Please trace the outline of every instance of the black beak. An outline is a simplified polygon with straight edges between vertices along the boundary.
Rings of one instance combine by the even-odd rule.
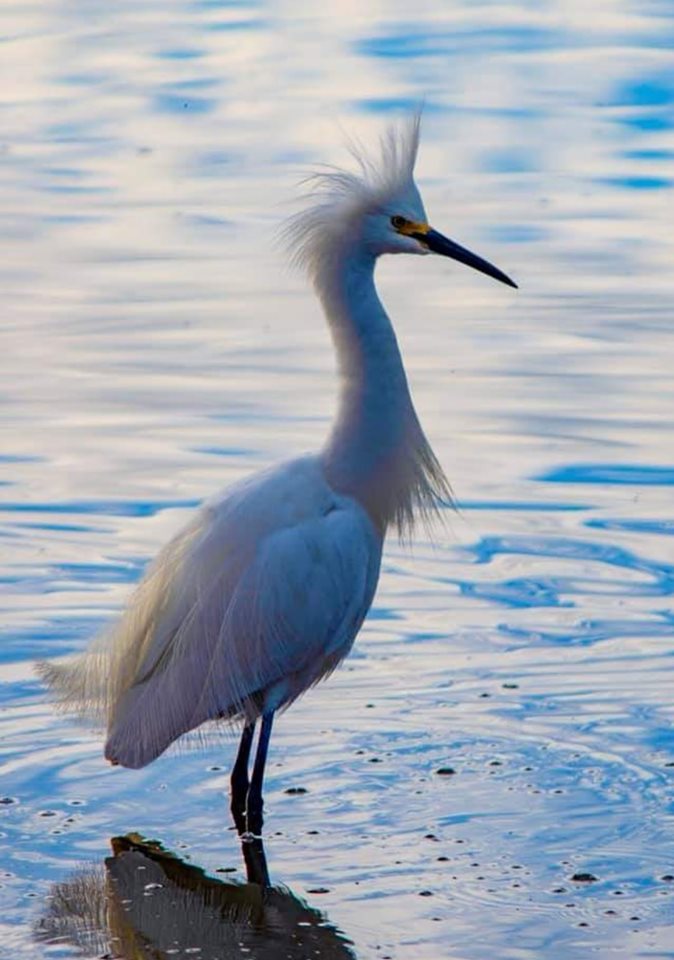
[[[458,261],[483,273],[513,288],[517,288],[517,284],[501,271],[487,261],[454,242],[432,228],[424,233],[418,232],[411,235],[431,251]]]

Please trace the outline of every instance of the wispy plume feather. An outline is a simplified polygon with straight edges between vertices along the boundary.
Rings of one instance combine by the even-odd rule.
[[[289,218],[281,228],[279,239],[290,252],[291,264],[305,271],[314,284],[318,281],[323,262],[345,238],[349,236],[363,217],[386,208],[389,201],[406,190],[412,182],[419,144],[421,111],[417,111],[403,122],[388,127],[380,139],[378,152],[372,153],[353,137],[348,136],[346,145],[357,164],[356,172],[326,164],[305,177],[299,185],[304,188],[302,198],[307,207]]]

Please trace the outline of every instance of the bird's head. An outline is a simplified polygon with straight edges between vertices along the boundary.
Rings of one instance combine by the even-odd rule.
[[[380,155],[375,159],[352,144],[351,151],[360,166],[358,174],[332,167],[314,174],[304,181],[310,187],[308,208],[289,219],[282,234],[290,247],[292,260],[306,269],[314,282],[320,282],[325,270],[348,254],[374,259],[383,254],[406,253],[420,255],[434,253],[460,262],[512,287],[517,286],[508,276],[487,261],[451,240],[430,226],[419,190],[414,180],[414,169],[419,143],[420,114],[416,114],[406,123],[388,130],[382,140]]]

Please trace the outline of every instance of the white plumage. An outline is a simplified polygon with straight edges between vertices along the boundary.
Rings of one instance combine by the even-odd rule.
[[[246,479],[200,509],[191,523],[161,551],[138,587],[121,619],[83,654],[63,663],[41,663],[38,670],[68,708],[103,720],[107,727],[106,758],[128,767],[143,767],[180,736],[209,720],[243,721],[249,731],[260,715],[270,721],[256,761],[260,810],[262,774],[272,715],[333,670],[349,650],[371,604],[377,583],[384,534],[392,524],[405,535],[419,513],[427,519],[451,499],[448,482],[422,431],[412,403],[395,334],[374,286],[374,265],[379,254],[437,252],[459,260],[514,286],[496,268],[431,230],[412,174],[418,146],[419,118],[387,133],[379,162],[360,157],[360,174],[332,170],[313,177],[309,208],[290,221],[284,234],[295,260],[306,269],[322,303],[336,348],[340,373],[339,408],[332,431],[321,453],[290,461]],[[239,758],[247,768],[250,739],[244,730]]]
[[[213,718],[253,720],[263,712],[285,706],[333,669],[347,653],[371,603],[378,578],[382,541],[365,511],[356,501],[335,493],[325,481],[319,458],[307,457],[282,464],[244,481],[200,509],[193,521],[162,550],[137,589],[121,621],[74,662],[42,664],[42,675],[88,715],[103,715],[109,732],[104,754],[109,760],[134,768],[145,766],[182,734]]]

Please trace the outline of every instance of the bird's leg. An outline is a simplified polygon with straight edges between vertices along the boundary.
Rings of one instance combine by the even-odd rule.
[[[247,879],[249,883],[255,883],[262,887],[266,887],[270,886],[270,880],[263,842],[261,837],[257,836],[252,838],[241,839],[242,852],[246,870]]]
[[[274,715],[273,711],[263,715],[261,725],[252,777],[248,791],[246,802],[246,831],[256,836],[260,836],[262,832],[263,820],[263,800],[262,795],[264,772]]]
[[[230,809],[237,831],[240,835],[246,831],[246,801],[249,789],[248,764],[255,727],[255,722],[246,725],[243,730],[237,755],[232,771],[230,781],[231,790]]]

